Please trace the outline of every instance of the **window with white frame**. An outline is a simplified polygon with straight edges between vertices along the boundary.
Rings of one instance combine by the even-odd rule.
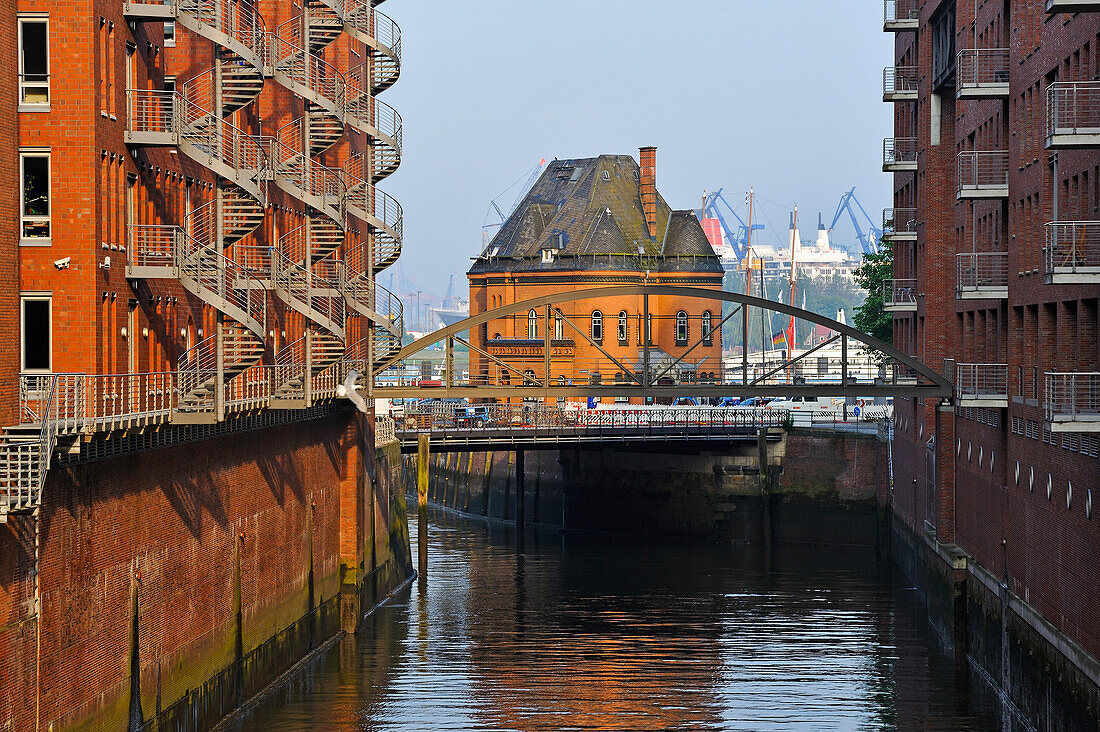
[[[628,317],[627,312],[624,310],[618,314],[618,340],[624,344],[628,339]]]
[[[49,49],[48,38],[48,18],[39,16],[19,18],[19,65],[20,105],[28,107],[45,107],[49,105],[50,99]]]
[[[688,338],[688,317],[686,312],[681,310],[676,313],[676,340],[679,342],[686,342]]]
[[[527,320],[527,338],[530,340],[534,340],[538,338],[537,319],[537,312],[533,309],[528,311]]]
[[[603,316],[601,311],[597,310],[591,314],[591,338],[597,342],[601,342],[603,338]]]
[[[165,47],[174,47],[176,44],[176,34],[175,21],[165,21],[163,30],[164,44]]]
[[[554,318],[554,339],[559,340],[563,340],[563,319],[560,312],[556,312]]]
[[[21,370],[29,372],[47,372],[52,370],[52,344],[51,299],[49,295],[31,294],[21,296]]]
[[[29,151],[20,153],[21,195],[21,237],[25,240],[49,240],[50,234],[50,156],[48,152]]]
[[[712,313],[708,310],[703,312],[701,320],[701,330],[702,336],[705,341],[712,341]]]

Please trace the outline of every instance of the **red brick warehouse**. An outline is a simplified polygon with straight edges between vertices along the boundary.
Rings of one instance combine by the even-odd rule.
[[[888,0],[884,28],[896,37],[894,65],[885,70],[884,99],[894,105],[894,135],[884,142],[883,170],[894,173],[894,207],[884,214],[885,237],[894,251],[894,278],[884,292],[887,309],[894,312],[894,345],[949,376],[957,384],[953,404],[897,398],[895,405],[895,508],[914,532],[932,531],[941,546],[955,545],[1005,585],[1016,600],[1049,622],[1063,638],[1095,659],[1100,655],[1100,589],[1093,569],[1100,561],[1100,522],[1093,505],[1100,497],[1100,347],[1096,334],[1100,284],[1100,58],[1100,4],[1073,0],[957,2],[946,0]]]
[[[117,728],[157,718],[164,724],[200,709],[215,718],[264,682],[263,675],[287,666],[338,629],[355,630],[360,598],[405,576],[403,500],[373,439],[373,421],[351,413],[335,390],[352,372],[367,373],[399,347],[404,331],[400,302],[375,282],[402,251],[402,207],[379,187],[402,161],[402,119],[380,96],[397,81],[402,65],[399,27],[368,0],[93,0],[16,0],[0,4],[0,50],[9,61],[0,95],[0,187],[0,336],[17,345],[0,354],[0,415],[6,428],[0,447],[0,726],[15,729]],[[249,653],[280,659],[277,664],[249,664]]]

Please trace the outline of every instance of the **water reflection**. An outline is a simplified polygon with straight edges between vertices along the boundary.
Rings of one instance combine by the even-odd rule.
[[[236,726],[236,730],[592,729],[732,729],[739,730],[912,729],[969,730],[999,728],[993,709],[958,688],[952,664],[933,651],[911,594],[889,588],[871,551],[777,548],[767,560],[749,549],[690,546],[643,540],[544,533],[529,535],[526,555],[515,554],[511,529],[441,512],[431,512],[429,582],[407,590],[369,618],[356,638],[346,640]]]

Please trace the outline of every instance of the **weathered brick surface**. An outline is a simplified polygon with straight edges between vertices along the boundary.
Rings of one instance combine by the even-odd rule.
[[[1100,519],[1084,515],[1088,492],[1100,498],[1100,459],[1087,453],[1083,435],[1044,437],[1043,373],[1049,371],[1096,371],[1100,364],[1096,317],[1100,286],[1044,284],[1044,225],[1051,220],[1095,220],[1100,212],[1100,153],[1094,149],[1046,151],[1046,89],[1051,81],[1100,80],[1100,13],[1046,14],[1040,2],[1005,0],[975,4],[928,0],[920,4],[921,30],[896,34],[896,62],[916,64],[920,70],[920,101],[895,104],[895,136],[917,135],[920,150],[917,174],[895,174],[895,205],[918,207],[918,242],[897,245],[895,276],[918,279],[918,311],[895,316],[895,343],[936,369],[948,358],[961,363],[1006,363],[1009,367],[1009,409],[994,410],[996,421],[956,407],[953,415],[941,412],[934,461],[930,458],[936,405],[895,400],[895,510],[912,527],[935,526],[941,541],[954,542],[998,576],[1007,576],[1011,588],[1093,655],[1100,655],[1100,594],[1086,573],[1100,562]],[[932,16],[952,5],[957,9],[955,48],[1009,48],[1009,100],[955,100],[951,87],[941,94],[940,142],[932,141]],[[1008,251],[1009,300],[955,300],[955,254],[973,251]],[[1008,150],[1009,199],[971,202],[956,199],[958,152],[973,150]],[[931,480],[932,465],[937,465],[941,484],[934,491]]]
[[[341,562],[369,571],[384,564],[397,580],[409,573],[403,505],[395,514],[391,494],[400,462],[390,455],[383,475],[373,466],[375,488],[368,492],[359,480],[359,513],[374,512],[376,523],[345,527],[340,505],[345,476],[360,474],[360,435],[355,418],[341,416],[59,469],[49,475],[41,526],[41,614],[33,615],[33,522],[19,517],[0,529],[0,720],[12,720],[8,730],[33,729],[37,707],[40,729],[64,729],[82,722],[104,730],[124,728],[130,696],[130,643],[136,594],[142,711],[148,719],[234,660],[236,587],[239,582],[242,650],[245,654],[305,615],[310,608],[309,583],[312,572],[313,608],[326,603],[339,592]],[[363,526],[374,526],[374,552],[368,551],[369,535]],[[35,647],[41,633],[41,662],[36,672]],[[347,532],[358,543],[342,547],[340,538]]]

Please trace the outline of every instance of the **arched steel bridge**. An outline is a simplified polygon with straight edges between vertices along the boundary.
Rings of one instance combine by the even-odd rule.
[[[708,397],[788,396],[859,397],[895,396],[947,398],[953,393],[951,381],[911,356],[848,325],[796,307],[748,295],[695,287],[644,284],[613,286],[561,292],[520,301],[475,315],[421,338],[400,349],[374,371],[373,395],[377,398],[557,399],[571,397],[651,397],[664,399],[687,396]],[[720,332],[723,324],[740,315],[743,338],[750,328],[749,308],[757,308],[829,328],[835,333],[826,341],[791,357],[751,367],[747,349],[742,347],[740,368],[718,368],[718,378],[687,383],[664,378],[704,341],[696,338],[678,359],[662,352],[653,343],[639,344],[639,361],[632,365],[616,359],[582,327],[577,326],[558,306],[579,300],[592,301],[638,295],[642,301],[643,323],[649,323],[651,297],[693,298],[735,304],[709,332]],[[460,334],[495,320],[535,311],[541,326],[541,369],[522,371],[462,338]],[[562,359],[553,357],[551,318],[563,323],[606,357],[606,367],[618,371],[622,378],[614,382],[559,383],[553,369]],[[455,345],[461,345],[497,366],[501,373],[514,372],[520,383],[505,383],[511,379],[490,380],[470,373],[470,379],[455,378]],[[404,362],[440,343],[444,344],[444,378],[427,384],[403,377]],[[837,373],[796,377],[802,370],[803,360],[839,339],[841,356]],[[853,365],[857,357],[874,362],[877,378],[857,378]],[[665,360],[658,362],[650,361],[654,350]]]

